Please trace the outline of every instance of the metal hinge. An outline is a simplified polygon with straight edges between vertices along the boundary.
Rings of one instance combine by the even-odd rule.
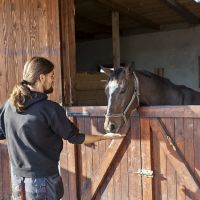
[[[142,169],[138,169],[138,171],[134,173],[141,175],[139,176],[144,176],[149,178],[153,178],[153,171],[151,170]]]

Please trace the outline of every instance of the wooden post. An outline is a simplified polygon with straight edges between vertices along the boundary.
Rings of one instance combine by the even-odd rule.
[[[119,25],[119,13],[115,11],[113,11],[112,14],[112,37],[113,53],[113,66],[115,67],[120,66],[120,42]]]
[[[60,0],[60,9],[61,35],[61,50],[62,82],[63,85],[62,90],[63,96],[62,100],[62,104],[65,106],[70,106],[74,103],[75,99],[74,85],[75,81],[76,69],[76,55],[75,34],[75,23],[74,14],[75,16],[74,0]]]

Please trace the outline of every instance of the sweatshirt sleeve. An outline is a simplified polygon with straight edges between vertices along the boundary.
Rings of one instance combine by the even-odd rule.
[[[85,135],[80,133],[79,134],[79,130],[67,117],[65,111],[60,105],[57,105],[55,109],[53,114],[52,119],[51,127],[53,131],[64,139],[69,141],[70,143],[77,144],[81,144],[83,143],[85,139]]]
[[[5,107],[4,109],[5,105],[3,105],[0,109],[0,140],[6,139],[5,130],[4,117]]]

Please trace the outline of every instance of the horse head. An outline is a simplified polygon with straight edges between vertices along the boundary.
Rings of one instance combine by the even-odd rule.
[[[133,109],[134,110],[139,104],[139,89],[138,80],[136,75],[134,71],[134,62],[129,65],[124,67],[118,67],[113,70],[113,71],[107,68],[101,67],[104,72],[109,76],[109,80],[107,86],[105,87],[105,91],[107,98],[107,110],[105,118],[104,128],[106,132],[110,132],[114,133],[119,132],[120,129],[128,120]]]

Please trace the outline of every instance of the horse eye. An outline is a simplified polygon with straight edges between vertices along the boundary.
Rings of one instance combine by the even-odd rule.
[[[126,89],[125,88],[121,90],[120,93],[121,94],[125,93]]]

